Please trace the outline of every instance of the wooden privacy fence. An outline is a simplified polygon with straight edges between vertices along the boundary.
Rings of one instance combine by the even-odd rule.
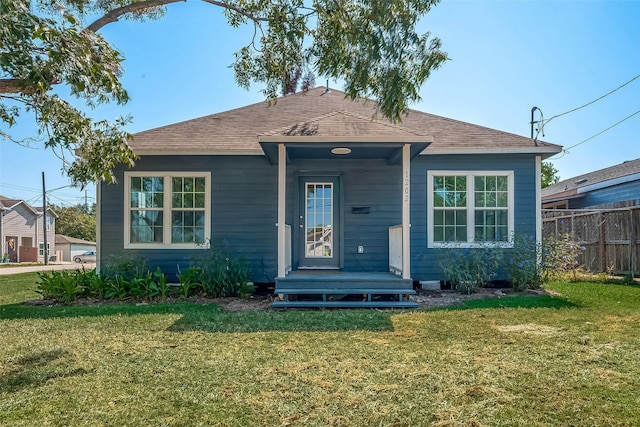
[[[579,259],[580,265],[593,272],[608,272],[616,274],[640,274],[640,207],[628,207],[630,208],[606,209],[562,210],[543,210],[543,240],[549,237],[564,234],[570,234],[572,240],[585,248]]]

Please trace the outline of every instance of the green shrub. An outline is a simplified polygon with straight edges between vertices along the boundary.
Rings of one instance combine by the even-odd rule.
[[[85,273],[79,270],[71,272],[66,270],[60,271],[53,271],[46,273],[38,273],[39,279],[37,286],[36,292],[40,293],[44,298],[57,300],[68,304],[72,304],[76,302],[79,295],[81,295],[84,291],[82,280],[80,276]]]
[[[507,271],[509,275],[511,286],[516,290],[532,289],[539,288],[542,283],[542,268],[538,260],[541,255],[541,245],[536,241],[535,236],[528,236],[516,234],[513,238],[513,248],[509,250],[510,256],[507,266]]]
[[[542,268],[544,281],[563,280],[576,273],[579,265],[578,258],[586,248],[572,240],[570,235],[565,233],[555,236],[550,236],[543,241],[542,250]]]
[[[114,298],[121,300],[123,300],[130,296],[131,296],[130,290],[131,286],[130,282],[121,276],[117,276],[111,279],[107,279],[108,286],[105,292],[105,297],[109,299]]]
[[[100,275],[94,270],[90,270],[84,274],[84,288],[86,297],[91,297],[99,299],[103,299],[105,297],[105,293],[108,286],[108,282]]]
[[[241,255],[233,253],[226,248],[219,248],[211,244],[207,249],[204,249],[200,255],[194,262],[194,266],[200,273],[199,281],[202,285],[203,289],[207,296],[214,298],[221,297],[240,296],[241,294],[249,292],[248,284],[250,277],[250,270],[246,261]]]
[[[496,274],[502,259],[502,249],[493,247],[471,248],[461,247],[456,244],[449,244],[448,246],[441,249],[439,263],[443,272],[453,288],[469,294],[486,285]]]
[[[182,272],[179,269],[178,276],[180,287],[180,292],[183,297],[187,298],[197,293],[197,290],[201,287],[201,283],[202,271],[198,268],[193,266]]]
[[[127,281],[142,277],[148,272],[146,265],[146,259],[139,257],[113,256],[101,267],[100,275],[107,280],[111,280],[117,277],[123,278]]]
[[[168,292],[167,278],[165,274],[161,270],[158,266],[156,270],[153,274],[154,279],[157,285],[158,290],[158,294],[161,300],[165,300],[167,296]]]

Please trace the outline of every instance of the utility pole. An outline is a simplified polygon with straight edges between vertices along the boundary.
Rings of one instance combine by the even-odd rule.
[[[43,246],[44,261],[45,265],[48,265],[48,260],[47,237],[47,206],[46,195],[45,178],[45,174],[43,170],[42,175],[42,180],[43,202],[43,233],[44,237],[43,242],[44,248]]]
[[[87,191],[86,189],[85,189],[84,191],[85,195],[85,199],[84,208],[85,212],[83,213],[87,214],[89,212],[88,209]]]

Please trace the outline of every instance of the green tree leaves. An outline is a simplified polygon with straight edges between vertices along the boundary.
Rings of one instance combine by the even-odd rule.
[[[541,175],[542,173],[541,182],[541,187],[544,188],[556,183],[559,181],[558,170],[554,168],[553,163],[546,161],[548,162],[542,162],[541,167]]]
[[[89,241],[96,241],[96,218],[95,213],[86,212],[84,206],[80,205],[67,207],[52,205],[51,208],[58,216],[55,221],[56,233]]]
[[[236,53],[233,67],[237,85],[248,89],[252,83],[261,83],[265,97],[272,99],[283,93],[292,93],[300,80],[307,87],[314,75],[343,80],[348,98],[367,97],[377,102],[379,113],[393,122],[400,121],[410,104],[420,100],[419,89],[433,71],[447,60],[439,39],[416,32],[416,22],[440,1],[438,0],[202,0],[223,9],[229,26],[253,25],[255,35]],[[65,161],[64,168],[75,183],[82,184],[92,181],[113,181],[112,169],[118,164],[132,165],[136,157],[126,144],[130,136],[123,130],[128,119],[121,118],[111,122],[95,121],[50,90],[55,85],[67,86],[72,97],[82,100],[89,107],[109,102],[126,103],[129,98],[119,79],[123,71],[121,54],[97,33],[105,25],[124,19],[144,20],[162,18],[165,6],[177,0],[12,0],[0,2],[0,120],[11,128],[19,116],[29,112],[35,113],[38,134],[33,137],[51,149],[76,155],[73,161]],[[0,130],[0,136],[15,141],[9,131]],[[82,22],[92,22],[86,28]]]

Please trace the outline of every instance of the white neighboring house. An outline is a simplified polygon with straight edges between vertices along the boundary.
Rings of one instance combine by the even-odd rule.
[[[44,234],[46,229],[46,237],[49,257],[55,255],[55,220],[57,216],[53,210],[47,208],[46,224],[43,220],[43,207],[32,207],[23,200],[8,198],[0,195],[0,240],[2,244],[0,258],[7,259],[12,262],[44,262],[45,254]]]
[[[96,252],[96,243],[89,241],[60,234],[56,234],[55,237],[56,247],[56,251],[58,255],[58,260],[63,261],[73,261],[74,257],[88,251]]]

